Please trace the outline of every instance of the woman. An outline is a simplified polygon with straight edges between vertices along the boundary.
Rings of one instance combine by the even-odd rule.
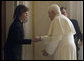
[[[49,55],[53,55],[53,60],[76,60],[76,47],[74,41],[74,37],[72,36],[76,33],[72,23],[71,22],[68,18],[61,14],[59,6],[55,4],[54,4],[50,6],[49,9],[49,16],[51,20],[51,24],[49,30],[48,35],[44,36],[42,36],[38,38],[33,39],[33,41],[38,41],[43,40],[45,44],[46,45],[44,50],[43,51],[43,55],[46,56],[49,54]]]
[[[21,60],[22,52],[22,44],[31,44],[31,39],[24,39],[23,25],[23,21],[24,23],[27,19],[28,15],[28,8],[27,7],[23,5],[18,5],[20,6],[17,6],[14,12],[14,20],[9,29],[9,31],[7,41],[5,45],[4,54],[5,61],[6,60]]]

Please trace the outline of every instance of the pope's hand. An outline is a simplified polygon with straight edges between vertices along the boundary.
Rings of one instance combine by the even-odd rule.
[[[48,56],[48,53],[44,50],[42,50],[43,57],[44,56]]]

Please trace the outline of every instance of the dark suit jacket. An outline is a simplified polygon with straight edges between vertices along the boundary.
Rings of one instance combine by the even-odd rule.
[[[4,56],[5,54],[5,59],[12,59],[16,60],[16,59],[20,60],[22,55],[21,56],[22,52],[22,44],[31,44],[31,39],[24,39],[24,33],[23,28],[23,24],[18,18],[16,19],[15,19],[13,23],[11,25],[9,29],[9,31],[7,41],[5,45],[4,54],[5,52]]]
[[[80,30],[77,20],[73,19],[70,19],[73,24],[76,31],[76,34],[74,36],[75,39],[78,43],[79,38],[82,42],[83,39],[83,36]]]

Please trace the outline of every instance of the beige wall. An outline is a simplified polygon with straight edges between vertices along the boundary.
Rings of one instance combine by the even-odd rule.
[[[48,17],[48,11],[47,13],[49,3],[47,2],[37,2],[36,0],[34,7],[35,12],[34,10],[34,15],[35,21],[34,19],[35,25],[35,36],[39,36],[47,34],[50,23],[50,21]],[[43,56],[41,51],[43,50],[44,46],[42,42],[38,42],[40,43],[35,43],[35,59],[38,60],[50,59],[52,58],[46,57]]]
[[[72,1],[74,2],[70,1],[70,18],[76,19],[78,21],[81,32],[83,33],[83,1]]]
[[[13,21],[13,17],[14,7],[14,1],[6,1],[6,37],[7,39],[8,31],[10,26]]]

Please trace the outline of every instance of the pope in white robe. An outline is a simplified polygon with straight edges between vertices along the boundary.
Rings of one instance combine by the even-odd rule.
[[[74,34],[76,33],[74,27],[72,23],[68,18],[61,14],[60,9],[60,7],[56,4],[54,4],[49,7],[49,12],[54,12],[55,16],[52,18],[50,19],[52,20],[51,23],[48,34],[44,36],[42,36],[40,37],[43,42],[44,40],[45,46],[46,44],[45,50],[49,55],[53,55],[53,60],[76,60],[76,48],[74,40]]]

